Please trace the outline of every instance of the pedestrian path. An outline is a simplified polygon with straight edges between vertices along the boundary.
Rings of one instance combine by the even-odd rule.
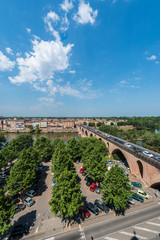
[[[158,217],[144,222],[121,230],[105,236],[95,239],[96,240],[128,240],[135,239],[144,240],[151,239],[157,236],[160,236],[160,217]]]

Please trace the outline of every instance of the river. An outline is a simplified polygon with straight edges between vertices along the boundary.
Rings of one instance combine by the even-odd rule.
[[[39,137],[42,136],[46,137],[47,138],[51,141],[52,141],[56,138],[60,138],[64,140],[65,142],[69,140],[72,137],[76,137],[74,138],[79,139],[81,137],[79,133],[77,132],[78,133],[74,132],[75,133],[71,132],[66,132],[68,133],[62,132],[57,132],[51,133],[53,132],[47,133],[43,133],[43,132],[39,134],[31,134],[34,140]],[[23,133],[8,133],[4,134],[6,138],[7,142],[10,141],[10,140],[15,138],[20,135],[25,134]]]

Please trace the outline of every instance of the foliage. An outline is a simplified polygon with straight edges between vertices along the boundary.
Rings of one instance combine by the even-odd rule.
[[[3,145],[6,141],[6,139],[4,135],[2,134],[0,134],[0,150],[3,146]]]
[[[39,124],[37,124],[36,127],[35,133],[38,134],[42,131],[41,130],[39,127]]]
[[[37,151],[31,147],[28,149],[24,149],[20,155],[18,161],[15,163],[10,172],[10,174],[7,180],[7,185],[6,187],[9,192],[13,195],[18,192],[28,188],[32,185],[34,180],[36,176],[36,171],[38,166],[39,160],[39,155]]]
[[[87,125],[86,120],[84,123],[83,121],[83,125]]]
[[[46,161],[50,160],[52,156],[52,154],[53,152],[51,143],[49,139],[42,136],[38,138],[37,138],[34,143],[34,145],[33,145],[35,149],[39,152],[39,162]]]
[[[116,164],[117,165],[113,166],[112,167],[107,173],[105,176],[103,183],[102,193],[104,200],[105,203],[108,204],[113,204],[114,206],[115,211],[119,211],[123,212],[126,208],[128,197],[132,197],[131,188],[131,187],[129,184],[129,178],[125,176],[123,170]]]
[[[99,121],[96,125],[98,126],[96,127],[99,127],[103,124],[100,122]]]
[[[52,143],[52,151],[54,152],[59,142],[63,142],[64,141],[59,138],[55,138]]]
[[[76,174],[71,171],[69,171],[66,169],[61,173],[60,173],[59,177],[56,178],[56,184],[54,188],[53,189],[52,194],[53,196],[49,203],[51,207],[51,210],[56,216],[59,212],[59,215],[63,218],[68,219],[68,220],[73,217],[78,213],[80,204],[81,205],[83,205],[82,200],[82,195],[80,191],[80,186],[77,181],[76,178]]]
[[[7,145],[1,152],[3,155],[5,159],[5,161],[6,163],[11,162],[20,155],[20,154],[23,149],[27,149],[33,145],[33,139],[31,135],[27,134],[28,135],[25,134],[21,135],[20,135],[16,138],[11,140]]]
[[[4,156],[1,152],[0,150],[0,169],[6,165],[5,157]]]
[[[77,140],[73,137],[74,138],[70,138],[67,143],[66,148],[66,149],[68,152],[72,160],[75,161],[76,159],[80,159],[81,158],[81,154],[80,145],[79,145]]]
[[[29,125],[30,133],[34,133],[35,131],[32,125],[30,127]]]
[[[93,127],[95,127],[95,123],[93,122],[89,122],[88,126]]]
[[[68,171],[73,170],[74,170],[74,168],[73,161],[72,161],[70,156],[67,150],[66,149],[63,141],[62,141],[60,142],[59,142],[53,154],[52,159],[52,173],[53,171],[56,177],[57,177],[65,170],[63,169],[68,169]]]
[[[11,219],[14,215],[15,209],[15,205],[14,205],[12,200],[10,196],[5,195],[5,193],[1,188],[0,191],[0,235],[2,235],[6,233],[7,233],[8,230],[11,226]]]

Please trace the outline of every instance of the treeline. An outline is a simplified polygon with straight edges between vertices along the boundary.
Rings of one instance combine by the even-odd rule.
[[[53,143],[50,142],[50,140],[44,137],[40,137],[33,142],[32,135],[19,135],[16,139],[13,139],[7,144],[5,148],[0,151],[0,169],[4,168],[5,170],[10,172],[8,177],[6,179],[6,183],[3,189],[0,190],[0,234],[5,234],[11,225],[11,219],[14,215],[15,207],[12,200],[12,196],[17,193],[21,193],[32,186],[37,176],[39,164],[43,161],[47,161],[51,159],[54,148]]]

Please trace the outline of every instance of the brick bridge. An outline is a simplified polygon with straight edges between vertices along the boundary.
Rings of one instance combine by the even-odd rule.
[[[94,136],[101,140],[105,142],[106,146],[109,150],[110,156],[112,157],[114,153],[122,153],[128,163],[129,166],[132,173],[139,179],[148,186],[150,187],[157,188],[160,190],[160,162],[151,158],[150,158],[139,152],[137,152],[133,149],[125,146],[124,145],[104,136],[101,134],[96,132],[94,129],[86,127],[85,125],[78,125],[78,130],[82,137],[90,137]]]

